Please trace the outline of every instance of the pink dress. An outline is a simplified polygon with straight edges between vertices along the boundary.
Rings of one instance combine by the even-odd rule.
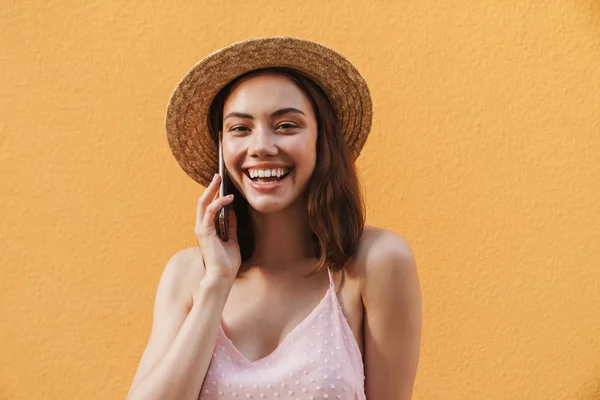
[[[226,335],[221,324],[211,362],[200,393],[200,400],[249,399],[296,399],[317,400],[325,399],[366,400],[364,388],[364,366],[359,348],[336,295],[331,271],[328,270],[330,286],[324,297],[312,312],[290,332],[273,352],[262,358],[253,362],[245,358]]]

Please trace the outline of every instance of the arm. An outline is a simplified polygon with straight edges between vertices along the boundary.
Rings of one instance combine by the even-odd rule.
[[[419,357],[422,321],[422,308],[420,288],[414,255],[407,241],[395,233],[387,231],[374,243],[368,257],[362,287],[362,294],[365,311],[364,333],[365,347],[365,389],[368,400],[411,400]]]
[[[180,252],[171,258],[165,267],[158,286],[155,303],[152,332],[127,397],[128,400],[148,399],[197,399],[213,353],[222,312],[231,287],[219,282],[203,280],[203,268],[197,265],[203,261],[199,257],[199,249],[193,248]]]

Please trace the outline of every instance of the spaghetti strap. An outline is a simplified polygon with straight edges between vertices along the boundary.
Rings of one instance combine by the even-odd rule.
[[[330,286],[335,292],[335,286],[334,282],[333,275],[330,268],[328,267],[327,266],[328,274],[329,278]]]

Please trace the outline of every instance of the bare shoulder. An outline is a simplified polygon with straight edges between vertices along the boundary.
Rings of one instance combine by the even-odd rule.
[[[381,398],[410,399],[412,394],[419,356],[422,324],[422,307],[420,286],[414,254],[407,240],[400,234],[387,230],[369,226],[365,227],[360,250],[360,268],[361,296],[365,314],[363,331],[365,347],[365,378],[368,383],[366,394],[368,398]],[[385,354],[380,351],[386,349]]]
[[[198,246],[181,249],[171,256],[164,268],[159,285],[165,285],[166,291],[175,295],[176,293],[186,296],[190,295],[198,284],[204,275],[204,268],[202,254]]]
[[[202,278],[204,268],[199,248],[187,248],[176,252],[171,256],[163,270],[158,285],[155,298],[153,313],[152,331],[130,388],[130,394],[140,381],[166,353],[186,318],[192,305],[192,295],[194,288]]]
[[[198,246],[194,247],[190,247],[180,250],[173,254],[166,265],[165,270],[172,269],[174,274],[181,275],[195,275],[200,274],[202,277],[204,273],[204,268],[202,254]]]
[[[356,274],[361,282],[362,289],[370,281],[375,281],[384,280],[392,276],[416,273],[416,262],[414,253],[407,239],[395,232],[377,227],[366,225],[363,230],[357,253]]]
[[[170,264],[176,265],[180,268],[186,268],[193,269],[198,268],[203,270],[203,260],[201,252],[199,246],[193,246],[178,251],[173,255],[169,261]]]

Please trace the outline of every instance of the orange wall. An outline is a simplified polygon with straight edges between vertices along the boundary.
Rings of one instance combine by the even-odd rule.
[[[65,2],[3,1],[0,13],[0,268],[0,399],[124,399],[150,332],[154,294],[164,264],[174,252],[194,244],[195,203],[203,190],[180,170],[167,145],[164,130],[165,105],[178,80],[196,61],[217,48],[251,36],[292,35],[319,41],[340,51],[353,61],[371,85],[375,113],[372,134],[358,162],[368,206],[368,223],[397,231],[410,241],[418,258],[424,306],[422,351],[414,398],[419,400],[600,399],[600,3],[596,0],[549,1],[541,2],[520,0],[367,2],[313,1],[281,3],[267,0],[206,2]]]

